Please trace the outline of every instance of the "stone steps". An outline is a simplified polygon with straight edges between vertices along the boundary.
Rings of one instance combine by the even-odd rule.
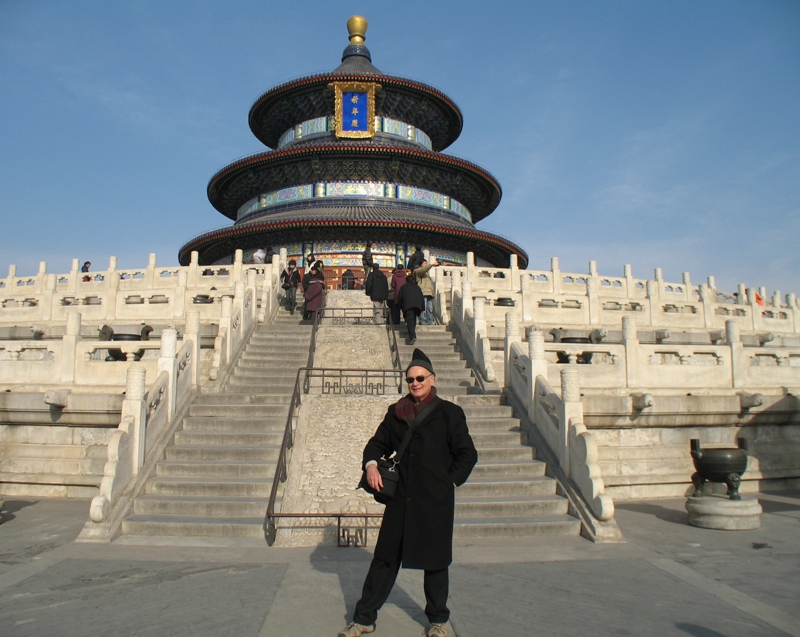
[[[264,517],[248,517],[230,516],[211,518],[203,516],[147,515],[133,514],[123,521],[123,533],[130,536],[169,537],[242,538],[264,538],[263,523]]]
[[[288,409],[288,404],[222,404],[213,403],[209,404],[194,404],[189,407],[189,415],[193,417],[232,417],[253,419],[275,417],[285,417]]]
[[[145,486],[144,493],[135,499],[132,513],[123,523],[124,535],[157,537],[264,538],[263,523],[296,378],[296,369],[306,365],[311,331],[292,322],[276,320],[272,325],[256,329],[222,392],[201,394],[190,407],[187,415]]]
[[[580,535],[581,524],[578,519],[569,515],[556,515],[461,518],[456,518],[454,528],[454,538],[487,537],[513,537],[526,536],[531,537],[576,536]]]
[[[276,436],[282,439],[283,431],[278,434],[273,432],[267,433],[240,431],[220,431],[209,430],[205,431],[185,432],[175,432],[175,444],[187,446],[227,446],[242,445],[246,446],[261,445],[273,445]]]
[[[280,320],[253,335],[222,393],[200,395],[146,485],[144,494],[135,499],[132,515],[122,524],[125,535],[224,538],[264,538],[263,523],[297,368],[305,365],[308,349],[296,346],[290,336],[305,329],[300,338],[309,338],[311,331],[280,311]],[[415,345],[430,355],[437,373],[438,394],[463,406],[480,458],[469,481],[456,492],[455,537],[474,537],[526,535],[579,535],[581,522],[568,515],[568,501],[558,494],[557,483],[546,475],[546,465],[535,459],[535,450],[527,444],[518,419],[500,395],[478,395],[471,370],[466,365],[450,333],[442,326],[421,328]],[[414,347],[401,343],[401,360],[407,365]],[[295,352],[287,355],[287,346]]]
[[[494,494],[484,496],[459,497],[456,502],[455,513],[458,518],[525,516],[568,514],[568,501],[562,497],[554,495],[550,496],[529,496],[522,498],[504,497]]]
[[[256,518],[261,517],[262,522],[265,514],[265,506],[261,500],[255,500],[248,498],[209,498],[197,496],[148,496],[150,497],[137,499],[134,508],[135,514],[145,516],[162,516],[179,514],[183,516],[212,518],[219,517],[239,517]]]
[[[184,422],[182,433],[201,432],[221,432],[242,433],[246,432],[259,433],[268,433],[274,431],[282,433],[286,422],[286,413],[275,416],[263,417],[259,419],[230,417],[187,417]],[[284,409],[288,412],[288,403]]]
[[[103,475],[102,466],[99,473],[82,472],[86,470],[81,466],[81,473],[52,472],[52,467],[42,466],[41,471],[30,472],[20,471],[6,471],[0,470],[0,483],[4,497],[17,496],[47,498],[91,498],[97,495]]]
[[[146,495],[190,496],[207,497],[238,497],[243,498],[247,497],[260,498],[266,502],[272,486],[272,475],[266,475],[259,477],[211,477],[171,476],[158,476],[150,479],[147,484]]]
[[[248,461],[244,458],[237,458],[233,460],[200,460],[196,461],[180,460],[166,460],[157,464],[156,475],[160,477],[184,477],[201,478],[205,480],[221,478],[272,478],[274,474],[274,466],[278,458],[279,448],[273,448],[269,454],[261,450],[262,457],[258,460]]]
[[[0,492],[6,495],[38,497],[92,497],[96,494],[103,476],[107,455],[105,445],[32,443],[14,442],[5,442],[0,445]]]

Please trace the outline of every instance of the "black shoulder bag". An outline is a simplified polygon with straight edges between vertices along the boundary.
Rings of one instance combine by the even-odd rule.
[[[373,489],[369,484],[366,477],[366,469],[364,469],[358,487],[373,495],[374,499],[381,504],[387,504],[395,495],[399,478],[398,466],[412,436],[414,430],[435,407],[442,400],[437,396],[418,414],[413,422],[409,427],[398,449],[390,455],[388,459],[384,456],[377,461],[377,467],[383,482],[383,486],[380,491]]]

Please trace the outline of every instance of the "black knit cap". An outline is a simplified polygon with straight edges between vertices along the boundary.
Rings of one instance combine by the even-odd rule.
[[[435,374],[431,361],[419,348],[415,348],[413,352],[412,359],[406,369],[406,374],[410,368],[417,366],[422,367],[429,371],[431,374]]]

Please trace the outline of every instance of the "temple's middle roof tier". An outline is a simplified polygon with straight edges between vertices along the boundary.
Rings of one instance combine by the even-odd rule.
[[[500,185],[492,175],[479,166],[459,158],[400,143],[390,143],[384,138],[366,142],[362,140],[335,140],[324,138],[315,142],[307,141],[302,144],[248,156],[225,167],[211,178],[208,188],[208,197],[214,208],[236,221],[239,208],[253,198],[261,194],[300,184],[333,181],[393,182],[410,184],[451,197],[470,209],[473,222],[480,221],[493,211],[499,203],[502,195]]]

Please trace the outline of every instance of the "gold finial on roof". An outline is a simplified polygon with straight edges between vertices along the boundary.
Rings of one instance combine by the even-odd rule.
[[[349,39],[351,44],[358,45],[363,44],[365,40],[365,35],[368,25],[368,21],[364,17],[355,15],[349,18],[347,22],[347,26],[349,34]]]

